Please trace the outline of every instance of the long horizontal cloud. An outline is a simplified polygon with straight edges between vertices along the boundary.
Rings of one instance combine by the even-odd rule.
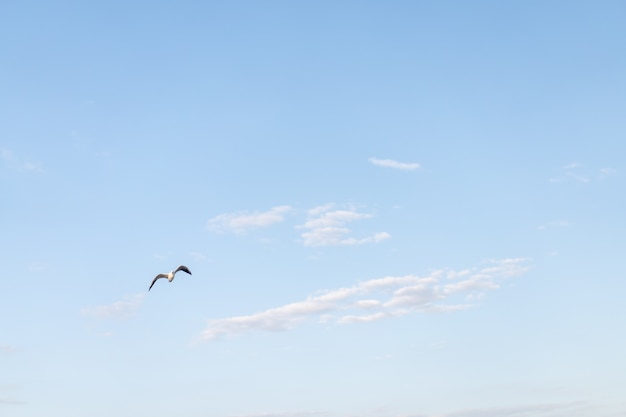
[[[226,336],[238,335],[252,331],[286,331],[307,320],[328,321],[341,324],[361,323],[405,315],[414,312],[437,312],[461,310],[471,306],[470,301],[488,291],[498,289],[501,280],[524,273],[528,268],[525,259],[518,258],[492,261],[489,266],[458,271],[452,270],[438,270],[426,276],[409,275],[403,276],[390,276],[361,282],[354,286],[325,291],[320,294],[310,296],[303,300],[268,309],[254,314],[209,320],[207,326],[200,336],[200,340],[211,340]]]
[[[232,231],[238,233],[243,233],[250,229],[266,227],[276,223],[282,222],[285,214],[289,212],[292,208],[286,205],[273,207],[269,211],[261,212],[252,212],[254,213],[244,212],[228,213],[219,215],[209,220],[207,226],[209,230],[219,233],[228,231]]]

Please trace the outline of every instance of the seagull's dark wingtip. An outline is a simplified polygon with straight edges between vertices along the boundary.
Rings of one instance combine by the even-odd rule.
[[[181,270],[191,275],[192,275],[191,271],[184,265],[180,265],[177,269],[177,270]]]

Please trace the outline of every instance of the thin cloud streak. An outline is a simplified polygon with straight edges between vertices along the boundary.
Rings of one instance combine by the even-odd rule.
[[[118,301],[111,304],[84,308],[81,310],[81,314],[85,316],[101,319],[108,319],[113,318],[122,319],[126,319],[135,314],[143,302],[145,294],[141,293],[128,297],[122,301]]]
[[[382,167],[391,168],[399,170],[406,170],[404,171],[415,170],[421,167],[419,163],[406,163],[397,161],[390,159],[380,159],[372,157],[368,161],[374,165]]]
[[[265,310],[254,314],[209,320],[207,326],[198,339],[202,341],[214,340],[221,337],[238,335],[253,331],[287,331],[306,321],[329,322],[339,324],[365,323],[393,317],[397,317],[416,312],[427,312],[432,313],[457,311],[472,307],[468,300],[476,299],[480,295],[499,288],[502,280],[525,273],[528,269],[527,260],[520,258],[491,261],[489,266],[460,271],[448,270],[435,271],[427,276],[408,275],[397,277],[387,277],[363,281],[354,286],[325,291],[308,297],[304,300]]]
[[[287,205],[282,206],[276,206],[265,212],[255,212],[251,213],[245,212],[228,213],[219,215],[211,219],[207,223],[207,228],[212,231],[217,233],[221,233],[229,231],[242,234],[251,229],[267,227],[273,224],[279,223],[284,220],[284,215],[293,209]]]

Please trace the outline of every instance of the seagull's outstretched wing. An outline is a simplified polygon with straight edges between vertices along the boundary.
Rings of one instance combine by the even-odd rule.
[[[153,280],[149,288],[149,291],[158,279],[163,278],[167,278],[167,274],[159,273],[161,274],[156,275],[156,276]]]
[[[191,275],[193,275],[192,274],[189,269],[185,266],[184,265],[180,265],[174,272],[183,271]]]

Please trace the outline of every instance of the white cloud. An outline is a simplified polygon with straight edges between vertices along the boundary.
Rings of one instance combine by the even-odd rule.
[[[7,167],[18,170],[23,171],[37,173],[43,172],[43,169],[39,163],[33,161],[18,157],[14,152],[9,149],[5,148],[0,148],[0,158]]]
[[[232,231],[238,233],[244,233],[250,229],[266,227],[276,223],[282,222],[286,213],[292,210],[291,206],[284,205],[274,207],[265,212],[256,212],[252,213],[242,212],[221,214],[209,220],[207,226],[209,230],[219,233],[227,231]]]
[[[319,206],[309,210],[307,221],[303,224],[295,227],[299,229],[308,229],[301,234],[304,246],[328,246],[351,245],[357,245],[369,243],[377,243],[391,238],[390,234],[386,232],[379,232],[369,236],[358,238],[349,236],[351,232],[350,228],[345,227],[346,223],[373,217],[371,214],[359,213],[353,209],[344,209],[332,210],[335,205],[329,204],[330,205]]]
[[[323,205],[314,207],[314,208],[308,210],[309,217],[310,216],[316,216],[328,211],[334,207],[335,207],[335,203],[330,203]]]
[[[356,307],[362,309],[373,309],[381,307],[382,303],[378,300],[372,299],[366,299],[362,300],[358,300],[355,304]]]
[[[415,170],[419,168],[421,164],[415,163],[406,163],[400,162],[390,159],[380,159],[372,157],[373,158],[369,158],[369,162],[377,166],[391,168],[401,170]]]
[[[345,225],[358,220],[373,218],[373,214],[361,213],[352,208],[336,208],[334,203],[314,207],[307,211],[307,217],[304,223],[296,226],[296,230],[301,230],[300,236],[304,245],[313,247],[322,246],[350,246],[381,242],[390,239],[391,235],[387,232],[380,232],[358,237],[352,235],[352,230]],[[216,216],[207,222],[207,228],[215,233],[232,232],[243,234],[251,229],[266,227],[284,220],[286,214],[294,209],[290,206],[285,205],[274,207],[264,212],[245,212],[227,213]],[[272,243],[273,239],[263,238],[262,243]]]
[[[134,315],[141,305],[145,294],[140,293],[133,296],[127,297],[124,300],[115,302],[111,304],[93,307],[88,307],[81,310],[82,315],[101,319],[118,318],[124,319]]]
[[[200,336],[200,340],[211,340],[226,336],[238,335],[252,331],[286,331],[306,321],[316,321],[345,324],[370,322],[386,318],[402,316],[414,312],[446,312],[462,310],[471,306],[467,300],[485,292],[497,289],[503,279],[522,274],[528,270],[525,259],[518,258],[491,261],[489,266],[458,271],[444,270],[435,271],[426,276],[409,275],[398,277],[385,277],[361,282],[353,286],[331,290],[310,296],[303,300],[249,315],[209,320],[207,326]]]
[[[340,317],[337,321],[338,324],[363,323],[377,321],[384,318],[390,317],[393,315],[388,313],[383,312],[379,312],[367,315],[347,315]]]
[[[316,207],[309,212],[314,213],[316,217],[311,218],[302,226],[306,228],[321,228],[338,226],[351,221],[370,218],[372,217],[372,215],[359,213],[353,210],[341,210],[329,211],[332,206]]]
[[[289,330],[302,321],[310,317],[317,317],[336,309],[336,305],[358,290],[354,289],[340,289],[327,292],[321,295],[309,297],[305,300],[266,310],[262,312],[246,316],[240,316],[222,319],[210,320],[208,328],[201,334],[201,339],[206,340],[214,339],[223,335],[242,333],[252,330],[279,331]]]
[[[438,280],[433,277],[419,278],[415,277],[410,284],[401,287],[395,290],[392,297],[384,305],[391,308],[404,307],[413,307],[417,308],[424,307],[428,307],[434,301],[445,298],[445,287],[443,292],[438,285]],[[461,281],[460,284],[467,281]]]

